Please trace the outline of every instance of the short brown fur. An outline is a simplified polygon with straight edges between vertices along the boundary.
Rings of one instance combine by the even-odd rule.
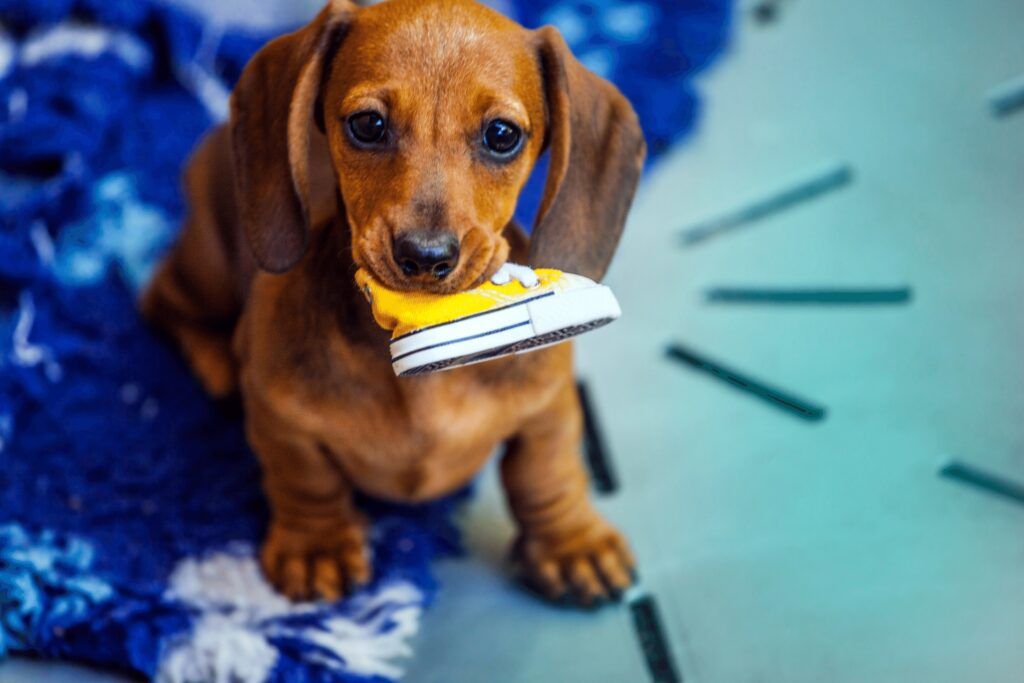
[[[506,259],[602,277],[614,252],[639,175],[645,148],[635,113],[614,87],[582,68],[552,28],[529,31],[471,0],[395,0],[363,10],[344,0],[332,0],[306,28],[267,44],[248,65],[233,94],[231,122],[211,132],[192,158],[184,178],[190,209],[182,234],[142,298],[143,313],[177,340],[205,388],[215,397],[241,392],[249,441],[261,463],[273,517],[261,554],[263,568],[274,585],[293,598],[336,598],[371,578],[363,519],[352,500],[356,490],[394,501],[422,501],[455,491],[473,478],[498,444],[507,443],[500,473],[520,532],[514,551],[529,580],[551,598],[569,595],[589,605],[628,587],[634,562],[625,541],[594,509],[587,496],[587,479],[579,454],[582,416],[574,387],[571,344],[427,376],[395,378],[390,365],[387,334],[376,326],[352,279],[355,268],[364,267],[395,289],[463,290],[489,278]],[[452,231],[463,256],[445,279],[405,276],[391,257],[394,238],[426,224]],[[517,197],[539,155],[550,149],[550,176],[531,240],[511,220]],[[496,117],[515,122],[527,134],[523,149],[513,160],[499,164],[479,153],[482,122]],[[386,150],[359,149],[345,133],[346,117],[369,108],[386,112],[393,137]]]

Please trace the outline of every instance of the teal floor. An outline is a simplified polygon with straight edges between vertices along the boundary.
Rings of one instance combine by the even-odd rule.
[[[676,662],[685,680],[705,683],[1020,682],[1024,669],[1024,507],[938,476],[938,469],[952,457],[1024,483],[1024,230],[1024,113],[996,119],[985,98],[991,89],[1024,73],[1024,3],[1007,0],[866,0],[859,2],[783,0],[776,22],[761,26],[745,10],[732,51],[701,82],[706,105],[698,137],[666,158],[645,180],[609,280],[623,304],[624,319],[578,344],[581,374],[587,379],[621,486],[599,505],[628,532],[638,553],[643,584],[659,603]],[[472,554],[437,566],[444,591],[425,621],[406,680],[413,683],[631,682],[649,680],[626,607],[581,614],[546,606],[511,586],[502,559],[512,532],[492,469],[463,517]],[[912,287],[910,305],[832,308],[729,305],[705,301],[704,290],[718,285]],[[854,180],[845,188],[688,248],[678,245],[681,228],[740,208],[834,164],[850,164]],[[828,419],[812,424],[665,358],[664,347],[675,340],[828,407]],[[0,667],[0,683],[86,681],[81,675],[12,661]]]

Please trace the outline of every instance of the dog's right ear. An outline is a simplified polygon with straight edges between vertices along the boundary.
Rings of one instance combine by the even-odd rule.
[[[331,0],[310,24],[299,30],[268,43],[247,64],[232,94],[230,123],[236,182],[236,192],[242,226],[256,261],[261,268],[274,273],[284,272],[297,264],[304,254],[308,237],[309,205],[309,152],[310,126],[315,116],[327,60],[332,58],[358,8],[348,0]]]

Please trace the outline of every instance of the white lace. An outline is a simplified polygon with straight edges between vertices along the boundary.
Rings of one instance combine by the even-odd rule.
[[[513,278],[525,287],[530,288],[536,287],[540,281],[538,276],[532,269],[527,266],[506,262],[491,278],[492,283],[499,286],[509,284]]]

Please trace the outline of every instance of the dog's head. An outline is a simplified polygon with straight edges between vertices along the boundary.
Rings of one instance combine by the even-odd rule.
[[[468,288],[494,272],[504,262],[509,248],[501,233],[512,218],[519,194],[540,154],[550,148],[550,169],[531,241],[530,266],[552,266],[600,279],[614,252],[638,180],[645,148],[637,118],[627,100],[610,84],[583,68],[553,27],[530,31],[470,0],[396,0],[360,9],[347,0],[332,0],[308,26],[268,44],[249,62],[232,96],[231,125],[241,219],[256,261],[267,271],[282,272],[297,264],[305,251],[309,226],[311,145],[327,146],[351,235],[354,261],[394,288],[447,292]]]

